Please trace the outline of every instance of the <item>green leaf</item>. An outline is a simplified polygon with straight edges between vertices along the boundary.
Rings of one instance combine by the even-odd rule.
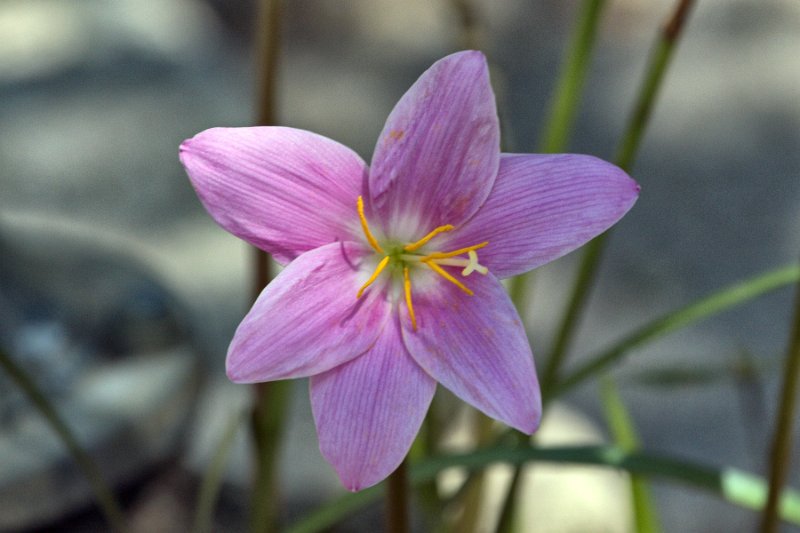
[[[622,469],[631,473],[679,482],[712,492],[729,502],[748,509],[760,510],[766,500],[767,486],[763,478],[732,468],[716,468],[670,457],[642,452],[627,452],[617,446],[578,446],[543,448],[532,447],[520,448],[504,446],[498,446],[460,455],[454,455],[431,458],[412,466],[410,472],[410,483],[415,486],[430,480],[444,469],[455,467],[461,467],[471,470],[479,470],[495,463],[519,465],[532,461],[605,466]],[[288,529],[286,533],[316,533],[332,526],[359,510],[376,501],[385,493],[382,484],[361,492],[345,495],[323,506],[309,516]],[[785,489],[782,496],[781,519],[800,526],[800,491]]]
[[[601,395],[606,420],[614,440],[618,446],[627,452],[635,452],[640,446],[639,440],[633,422],[611,377],[605,376],[602,382]],[[661,529],[656,508],[651,495],[647,481],[637,474],[633,474],[630,479],[631,485],[631,496],[637,533],[659,533]]]
[[[631,350],[680,329],[747,302],[757,297],[791,284],[800,281],[800,266],[796,264],[766,273],[725,288],[678,310],[669,313],[637,329],[610,348],[600,353],[574,371],[551,391],[550,398],[560,395],[589,378],[609,368]]]

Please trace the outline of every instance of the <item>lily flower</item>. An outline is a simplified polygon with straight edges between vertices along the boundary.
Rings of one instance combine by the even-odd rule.
[[[200,199],[213,218],[226,230],[271,254],[284,268],[265,289],[236,330],[225,361],[229,379],[240,384],[309,376],[312,408],[322,453],[348,489],[355,491],[380,482],[403,461],[420,427],[438,383],[484,413],[530,435],[538,426],[541,414],[540,392],[526,330],[499,279],[521,274],[568,253],[609,228],[631,208],[640,188],[620,169],[595,157],[579,155],[500,154],[498,118],[485,57],[478,51],[464,51],[441,59],[424,72],[391,112],[377,142],[370,167],[351,149],[314,133],[286,127],[212,128],[182,143],[179,156]]]

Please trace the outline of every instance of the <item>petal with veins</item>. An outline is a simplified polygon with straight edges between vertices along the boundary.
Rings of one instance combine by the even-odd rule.
[[[414,294],[414,306],[418,328],[414,331],[407,317],[401,319],[404,342],[411,355],[426,372],[458,396],[490,416],[527,433],[532,433],[538,425],[541,413],[541,399],[531,351],[520,319],[500,282],[491,274],[471,276],[468,283],[474,295],[470,296],[443,279],[423,284]]]
[[[332,243],[303,254],[285,268],[264,290],[238,328],[229,348],[226,365],[229,378],[234,382],[247,383],[308,376],[322,372],[353,359],[366,351],[374,344],[390,313],[390,305],[385,299],[384,291],[372,291],[357,299],[356,294],[364,276],[358,268],[365,252],[364,246],[353,243]]]
[[[436,382],[422,370],[408,354],[403,344],[397,319],[388,323],[373,347],[362,356],[322,374],[313,376],[310,381],[311,400],[322,454],[335,468],[346,488],[356,491],[378,483],[396,469],[407,453],[420,427],[435,391]]]
[[[523,273],[556,259],[581,246],[613,225],[632,207],[638,197],[639,187],[625,172],[613,165],[592,156],[567,154],[551,155],[511,155],[504,154],[493,190],[477,214],[464,225],[443,238],[443,246],[454,248],[486,240],[490,244],[478,252],[480,260],[495,276],[502,278]]]
[[[499,153],[499,125],[485,57],[480,52],[468,51],[451,55],[437,62],[426,71],[399,101],[390,115],[376,145],[369,180],[369,190],[373,211],[382,223],[384,231],[396,238],[410,241],[413,234],[424,234],[436,227],[448,224],[458,225],[474,214],[489,194],[498,169]]]
[[[247,128],[214,128],[201,133],[181,145],[180,158],[202,203],[217,222],[231,233],[272,254],[283,265],[306,251],[339,240],[351,240],[358,235],[354,200],[362,191],[368,170],[361,158],[350,149],[334,141],[313,133],[285,127],[251,127]]]

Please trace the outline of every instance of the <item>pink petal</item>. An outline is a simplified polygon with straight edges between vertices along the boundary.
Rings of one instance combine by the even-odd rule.
[[[492,192],[477,214],[462,227],[441,238],[448,239],[441,249],[456,249],[485,241],[490,243],[478,252],[480,263],[488,267],[495,276],[502,278],[523,273],[562,256],[581,246],[613,225],[632,207],[638,196],[639,186],[618,167],[591,156],[566,154],[552,155],[504,155],[501,159],[499,172]]]
[[[410,239],[415,235],[397,235],[398,227],[405,228],[407,233],[421,234],[418,238],[437,226],[447,224],[457,225],[475,213],[488,195],[497,172],[499,156],[499,125],[485,57],[480,52],[468,51],[448,56],[437,62],[426,71],[399,101],[390,115],[376,145],[369,180],[369,189],[373,210],[383,223],[383,229],[393,237]]]
[[[424,418],[434,393],[436,384],[411,358],[404,347],[396,320],[391,320],[386,326],[375,345],[364,355],[324,373],[312,377],[310,381],[311,401],[319,438],[321,453],[334,467],[346,488],[356,491],[378,483],[396,469],[408,452]]]
[[[333,243],[305,253],[289,264],[264,290],[238,328],[229,348],[226,365],[229,378],[239,384],[309,376],[331,369],[367,351],[375,342],[390,312],[390,307],[381,290],[370,291],[357,300],[356,295],[365,275],[357,270],[364,253],[362,246],[354,243]]]
[[[207,130],[181,143],[180,158],[202,203],[217,222],[231,233],[272,254],[275,259],[284,264],[306,251],[339,240],[352,240],[358,225],[356,198],[361,192],[368,170],[359,156],[346,147],[326,138],[306,131],[282,127],[252,127],[248,128],[215,128]]]
[[[541,397],[532,355],[521,320],[501,284],[494,276],[475,273],[467,277],[461,277],[456,270],[449,271],[475,293],[471,297],[443,278],[436,282],[426,278],[415,284],[416,272],[412,284],[412,301],[417,321],[417,331],[412,330],[405,308],[402,314],[403,338],[409,353],[426,372],[462,399],[494,418],[527,433],[532,433],[538,426],[541,413]]]

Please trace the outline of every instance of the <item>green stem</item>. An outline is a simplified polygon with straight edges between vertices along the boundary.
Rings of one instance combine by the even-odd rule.
[[[387,533],[409,533],[410,529],[409,524],[408,485],[406,460],[404,460],[392,474],[387,478],[386,503],[386,529]]]
[[[679,0],[667,23],[663,26],[647,65],[644,79],[639,91],[633,112],[625,129],[614,160],[618,166],[630,172],[669,64],[686,21],[693,0]],[[544,370],[542,381],[548,387],[557,381],[559,371],[565,359],[595,280],[608,232],[591,241],[586,247],[581,259],[577,277],[565,314],[559,326],[554,350]]]
[[[481,510],[481,504],[485,491],[485,476],[483,471],[474,474],[466,480],[459,499],[462,509],[459,518],[449,530],[455,533],[476,533],[478,529],[478,522]],[[471,429],[475,439],[475,448],[483,448],[489,445],[494,439],[494,431],[495,427],[494,420],[472,408],[470,413],[473,417]]]
[[[648,123],[665,75],[670,62],[674,54],[678,41],[695,0],[679,0],[669,19],[663,27],[649,60],[644,80],[640,89],[634,109],[619,145],[615,157],[616,164],[627,171],[630,171]]]
[[[568,303],[567,308],[558,329],[552,353],[546,360],[541,379],[542,386],[546,394],[557,382],[559,372],[567,353],[581,314],[596,276],[598,266],[607,234],[602,234],[588,243],[584,248],[576,279]]]
[[[608,376],[604,376],[601,389],[601,399],[608,427],[616,445],[627,452],[634,452],[638,450],[640,445],[633,422],[612,378]],[[637,474],[632,474],[630,478],[632,507],[634,512],[635,529],[636,533],[659,533],[661,530],[655,505],[652,498],[647,480]]]
[[[795,416],[798,391],[798,380],[800,376],[800,286],[798,286],[795,303],[793,331],[790,340],[785,362],[784,379],[781,393],[775,433],[771,449],[771,454],[768,497],[762,518],[761,529],[763,533],[777,533],[779,522],[779,516],[778,509],[781,490],[786,480],[789,470],[792,444],[793,424]]]
[[[608,368],[615,363],[630,350],[669,333],[741,304],[747,301],[800,280],[800,265],[792,265],[756,277],[725,288],[689,305],[665,315],[637,329],[609,348],[582,365],[554,388],[549,391],[548,400],[564,393],[590,377]]]
[[[546,153],[565,152],[570,133],[572,131],[589,65],[605,0],[584,0],[570,44],[565,62],[549,105],[548,117],[546,121],[538,151]],[[514,277],[511,281],[509,292],[523,319],[525,311],[523,304],[526,294],[529,290],[531,274],[524,274]]]
[[[231,417],[203,478],[200,486],[193,530],[194,533],[210,533],[213,529],[214,510],[222,481],[226,463],[238,429],[243,419],[242,412]]]
[[[111,490],[106,483],[100,469],[81,445],[72,431],[61,417],[48,399],[23,369],[15,363],[8,354],[0,349],[0,365],[17,385],[27,396],[60,439],[90,484],[101,511],[114,531],[121,532],[126,530],[124,516],[118,503]]]
[[[606,3],[605,0],[585,0],[582,5],[563,71],[558,79],[550,107],[539,151],[546,153],[557,153],[565,150],[576,118],[589,65],[602,13]]]

